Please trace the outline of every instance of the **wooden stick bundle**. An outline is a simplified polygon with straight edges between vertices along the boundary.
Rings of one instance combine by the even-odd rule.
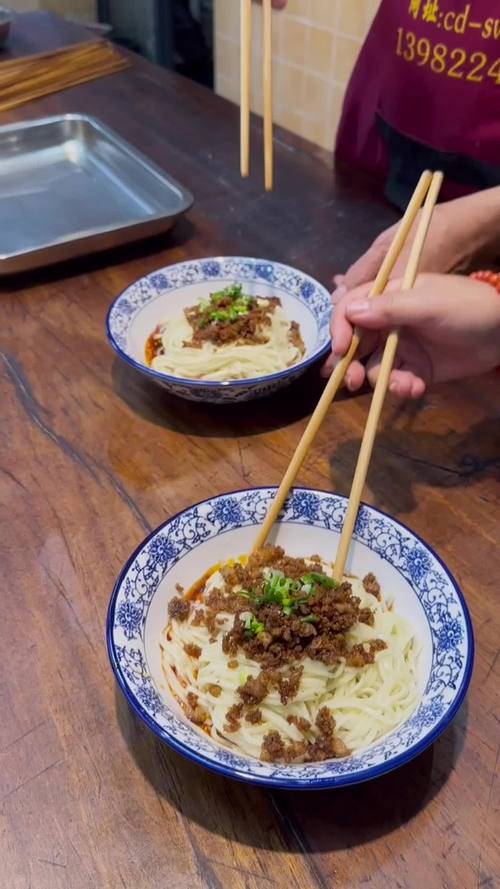
[[[0,111],[7,111],[34,99],[60,91],[125,69],[130,66],[130,62],[116,51],[112,45],[101,40],[84,43],[49,52],[11,60],[0,63]]]

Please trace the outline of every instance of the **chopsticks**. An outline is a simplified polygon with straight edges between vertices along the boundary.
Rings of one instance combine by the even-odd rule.
[[[83,43],[53,51],[36,54],[0,63],[0,112],[10,110],[34,99],[60,91],[122,70],[130,66],[130,62],[115,50],[111,43],[101,40]]]
[[[273,187],[273,111],[272,88],[272,9],[271,0],[262,0],[262,70],[263,92],[263,127],[264,149],[264,178],[266,191],[271,191]],[[241,0],[240,37],[241,42],[240,109],[240,168],[242,177],[249,176],[250,156],[250,90],[252,27],[252,0]]]
[[[334,567],[334,579],[338,582],[342,582],[345,566],[359,508],[362,493],[365,483],[380,418],[399,342],[399,330],[392,330],[387,337],[380,369],[371,403],[356,467]],[[437,171],[433,176],[403,277],[402,290],[410,290],[414,286],[418,271],[418,267],[443,179],[443,174]]]
[[[294,453],[278,490],[271,503],[264,521],[259,530],[253,548],[254,552],[265,543],[302,465],[312,443],[344,378],[347,368],[353,359],[361,341],[361,332],[355,329],[349,350],[336,366],[322,394]],[[383,292],[416,218],[431,183],[432,175],[429,171],[425,171],[420,178],[393,240],[377,275],[369,296],[374,298]]]
[[[251,60],[252,24],[252,11],[251,6],[252,0],[241,0],[240,25],[241,30],[240,39],[240,60],[241,64],[240,83],[240,163],[241,177],[246,178],[249,174],[250,126],[250,82]]]
[[[264,123],[264,153],[265,191],[271,191],[273,187],[273,117],[272,94],[272,17],[271,0],[263,0],[263,101]]]

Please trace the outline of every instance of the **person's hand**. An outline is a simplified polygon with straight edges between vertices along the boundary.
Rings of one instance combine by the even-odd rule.
[[[435,210],[420,265],[421,272],[449,273],[465,269],[473,256],[484,254],[498,249],[498,223],[500,219],[500,188],[494,188],[476,194],[438,205]],[[393,239],[398,226],[395,225],[381,233],[366,252],[352,265],[344,275],[337,275],[334,280],[337,288],[333,296],[334,303],[351,289],[374,279]],[[407,240],[407,246],[402,252],[392,274],[392,278],[402,278],[413,238],[411,233]],[[418,224],[418,217],[413,232]]]
[[[395,364],[390,379],[390,391],[403,398],[420,398],[430,384],[472,376],[491,370],[500,364],[500,296],[493,287],[463,276],[424,274],[419,276],[413,291],[401,292],[401,281],[391,281],[383,296],[368,299],[370,284],[356,288],[341,298],[335,310],[332,321],[333,351],[323,370],[325,376],[332,372],[333,367],[347,352],[355,325],[361,329],[363,336],[358,355],[347,370],[345,381],[349,391],[357,391],[367,378],[372,387],[377,380],[386,336],[391,329],[400,328],[400,342]],[[359,360],[368,357],[366,366]]]

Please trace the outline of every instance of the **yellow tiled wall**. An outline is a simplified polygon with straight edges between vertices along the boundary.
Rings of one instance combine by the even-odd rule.
[[[361,45],[366,35],[380,0],[289,0],[286,10],[273,13],[273,50],[274,118],[276,123],[325,148],[333,148],[345,89]],[[216,90],[219,94],[235,102],[239,102],[239,22],[240,0],[215,0],[215,52]],[[261,43],[261,8],[255,4],[253,20],[252,109],[258,113],[262,112]]]

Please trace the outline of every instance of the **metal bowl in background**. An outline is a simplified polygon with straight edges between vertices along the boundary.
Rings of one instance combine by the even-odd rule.
[[[13,18],[13,12],[5,7],[0,6],[0,48],[2,48],[6,43],[8,39],[10,32],[12,22]]]

